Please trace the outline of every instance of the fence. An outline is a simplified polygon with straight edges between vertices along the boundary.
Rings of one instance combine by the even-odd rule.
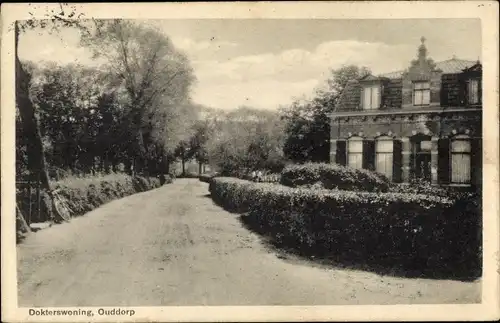
[[[40,185],[39,181],[35,182],[25,181],[16,181],[16,203],[29,226],[32,223],[39,222],[43,222],[47,220],[41,217],[46,217],[42,213],[41,209],[42,203],[42,199]]]

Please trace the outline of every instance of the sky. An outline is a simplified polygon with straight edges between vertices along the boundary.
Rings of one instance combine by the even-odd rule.
[[[322,87],[331,70],[350,64],[369,67],[374,74],[401,70],[407,67],[416,56],[421,36],[425,37],[429,57],[437,61],[449,59],[454,56],[461,59],[474,60],[481,59],[481,25],[479,19],[386,19],[382,20],[354,19],[347,20],[327,19],[171,19],[167,20],[146,20],[138,22],[155,26],[171,39],[176,47],[185,52],[191,61],[197,80],[192,92],[193,101],[203,105],[226,110],[235,109],[242,105],[250,106],[261,109],[274,110],[291,103],[294,99],[311,97],[317,87]],[[72,63],[93,64],[91,54],[87,49],[79,46],[79,33],[72,29],[66,29],[52,34],[29,31],[20,37],[19,58],[36,62],[54,61],[60,64]]]

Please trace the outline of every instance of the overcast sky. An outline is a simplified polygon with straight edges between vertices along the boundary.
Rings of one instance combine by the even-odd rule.
[[[295,97],[310,96],[318,85],[323,84],[330,68],[337,68],[345,64],[355,64],[369,67],[375,74],[405,69],[415,57],[422,35],[427,39],[426,43],[430,57],[437,61],[449,59],[454,55],[458,58],[472,60],[481,59],[481,25],[478,19],[373,20],[251,19],[220,19],[214,20],[180,19],[176,20],[150,20],[144,23],[155,25],[171,38],[175,46],[185,51],[191,60],[198,80],[192,95],[195,102],[216,108],[233,109],[241,105],[248,105],[264,109],[276,109],[281,105],[289,104]],[[52,35],[31,31],[20,38],[19,54],[21,58],[33,61],[55,61],[61,64],[79,62],[87,65],[91,61],[89,51],[78,46],[78,32],[68,29]]]

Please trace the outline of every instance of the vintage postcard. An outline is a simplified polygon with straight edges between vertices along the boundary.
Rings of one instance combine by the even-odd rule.
[[[498,3],[493,1],[325,2],[285,2],[30,4],[2,4],[1,100],[2,322],[340,321],[499,320],[499,218]]]

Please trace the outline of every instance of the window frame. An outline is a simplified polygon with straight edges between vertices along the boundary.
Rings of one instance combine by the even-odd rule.
[[[449,183],[452,185],[471,185],[472,181],[472,141],[470,136],[466,135],[457,135],[450,138],[449,145]],[[453,174],[454,174],[453,163],[453,155],[461,155],[461,156],[465,155],[469,156],[468,161],[469,159],[468,170],[468,177],[467,181],[463,182],[454,181]],[[468,151],[454,151],[453,146],[453,142],[459,142],[463,141],[468,143]]]
[[[373,84],[374,83],[370,84],[364,84],[362,90],[362,106],[363,110],[367,110],[367,111],[380,109],[381,104],[382,88],[381,84],[377,83]],[[378,101],[376,105],[373,104],[373,91],[374,89],[378,89],[377,97],[377,101]],[[367,106],[366,97],[366,93],[365,95],[366,90],[370,92],[370,104],[371,105]]]
[[[346,155],[346,162],[347,166],[352,168],[359,169],[363,169],[363,157],[364,149],[363,145],[364,139],[363,137],[355,136],[353,136],[347,140],[346,149],[347,154]],[[359,167],[360,168],[351,166],[350,162],[350,158],[351,154],[356,154],[360,156],[359,161],[358,159],[356,160],[360,163]],[[358,143],[359,141],[360,147],[360,151],[351,152],[351,143],[355,143],[354,142]]]
[[[381,136],[376,139],[375,144],[375,171],[380,173],[384,175],[389,178],[389,180],[393,181],[394,156],[394,138],[389,136]],[[386,173],[381,173],[377,168],[378,164],[378,159],[380,155],[390,155],[391,159],[389,175]],[[391,144],[391,151],[379,151],[379,144],[383,142],[390,142]]]
[[[431,86],[430,81],[416,81],[412,82],[412,100],[413,106],[429,106],[431,101]],[[421,103],[419,104],[416,103],[416,92],[421,93]],[[427,90],[428,92],[428,103],[424,103],[424,94]],[[418,86],[420,84],[425,84],[429,85],[427,87],[417,88],[417,84]]]

